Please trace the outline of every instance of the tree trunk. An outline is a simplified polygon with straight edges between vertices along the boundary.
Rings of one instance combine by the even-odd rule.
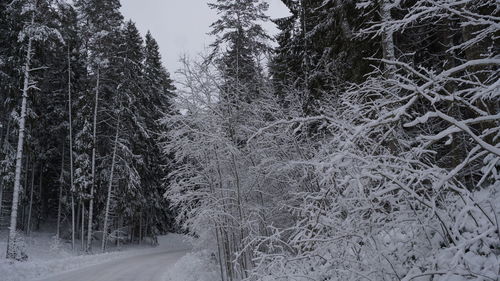
[[[139,216],[139,239],[138,244],[141,244],[143,235],[142,230],[143,232],[142,223],[143,225],[142,214],[142,208],[139,214],[140,218]]]
[[[96,87],[95,102],[94,112],[93,127],[93,137],[92,160],[92,182],[90,196],[88,223],[87,251],[87,252],[91,252],[92,234],[93,209],[94,196],[95,182],[95,169],[96,147],[96,143],[97,121],[98,105],[99,91],[99,87],[100,77],[99,70],[98,68],[97,77]]]
[[[3,177],[1,177],[0,180],[0,217],[2,216],[3,206],[3,202],[4,184]],[[6,131],[5,136],[6,137],[2,138],[2,142],[0,145],[0,150],[3,150],[3,147],[6,142],[7,142],[9,134],[10,134],[10,129],[11,123],[10,119],[9,119]]]
[[[85,224],[85,207],[83,199],[80,201],[81,207],[81,231],[80,235],[81,241],[81,250],[84,251],[85,249],[85,238],[84,240],[85,234],[85,228],[84,230]]]
[[[108,189],[106,205],[104,222],[103,233],[103,238],[101,248],[102,252],[104,252],[105,251],[106,243],[107,232],[108,222],[109,213],[111,197],[113,181],[113,175],[115,166],[116,158],[116,154],[117,150],[119,133],[120,121],[120,116],[117,123],[115,138],[112,160]]]
[[[4,189],[3,182],[3,178],[4,177],[0,178],[0,220],[2,216],[3,214],[3,193]]]
[[[34,186],[35,168],[34,162],[32,168],[31,182],[30,199],[28,215],[26,230],[26,233],[29,237],[31,230],[31,226],[32,208],[33,202]]]
[[[129,237],[129,241],[127,242],[132,243],[133,243],[134,239],[134,222],[133,224],[134,219],[132,216],[132,220],[131,224],[130,221],[128,227]]]
[[[145,220],[146,220],[145,224],[144,237],[150,237],[148,236],[149,230],[150,220],[148,215],[149,213],[149,211],[146,211],[146,216]]]
[[[5,134],[0,135],[0,150],[3,150],[3,147],[4,145],[7,141],[10,133],[11,119],[12,118],[8,118],[7,127],[5,131]]]
[[[223,260],[222,254],[223,250],[221,250],[222,246],[219,235],[219,228],[217,225],[217,221],[215,226],[217,246],[218,255],[219,265],[221,277],[221,281],[225,281],[224,271]]]
[[[65,147],[63,143],[62,156],[61,164],[60,183],[59,187],[58,204],[57,224],[56,235],[57,239],[61,238],[60,237],[60,225],[61,221],[62,205],[63,184],[64,178],[64,163]]]
[[[71,199],[72,217],[72,249],[74,252],[75,248],[75,214],[75,208],[74,195],[73,193]]]
[[[120,234],[121,228],[122,230],[123,221],[122,217],[118,217],[118,220],[116,220],[115,229],[118,230],[117,232],[116,246],[119,250],[120,246],[121,238]]]
[[[386,26],[386,25],[382,34],[382,46],[384,59],[391,61],[396,61],[394,38],[393,31]],[[391,10],[393,6],[390,2],[390,0],[382,0],[380,5],[382,21],[385,23],[392,21]],[[394,73],[396,69],[393,64],[386,63],[386,70],[389,76],[390,76]]]
[[[30,87],[30,67],[32,52],[32,37],[30,36],[27,47],[26,56],[26,60],[24,68],[24,81],[23,85],[21,109],[19,120],[19,134],[16,155],[16,163],[14,184],[12,205],[10,226],[7,249],[6,255],[7,259],[14,259],[15,255],[12,243],[15,241],[17,226],[17,215],[19,199],[19,194],[20,190],[22,161],[24,141],[25,128],[27,105],[28,92]],[[32,26],[34,23],[34,11],[31,20]]]
[[[68,102],[68,107],[69,127],[69,131],[70,153],[70,182],[71,204],[72,228],[72,250],[76,249],[75,248],[75,211],[74,196],[74,192],[73,165],[73,150],[72,127],[72,102],[71,89],[72,85],[71,80],[71,65],[70,48],[68,44]]]
[[[28,211],[27,210],[28,206],[26,204],[27,199],[28,201],[28,196],[27,192],[28,192],[27,188],[29,183],[28,180],[29,167],[30,155],[27,153],[25,161],[24,176],[24,184],[21,188],[21,203],[22,207],[21,222],[20,228],[24,231],[26,231],[26,227],[27,215]]]
[[[75,242],[76,240],[76,239],[81,238],[80,232],[80,224],[81,226],[80,217],[81,219],[80,213],[82,210],[82,199],[78,199],[78,202],[75,203],[76,212],[75,225]]]
[[[39,210],[37,218],[37,230],[40,230],[40,226],[42,221],[43,215],[46,209],[45,207],[46,207],[45,203],[42,197],[43,197],[43,187],[42,183],[43,179],[43,163],[41,163],[40,166],[39,185],[39,201],[40,199],[39,206]]]

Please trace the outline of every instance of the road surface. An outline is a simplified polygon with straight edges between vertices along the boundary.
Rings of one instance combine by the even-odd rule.
[[[158,250],[105,262],[101,264],[87,267],[67,272],[42,279],[40,281],[164,281],[167,270],[189,251],[189,249],[181,250]]]

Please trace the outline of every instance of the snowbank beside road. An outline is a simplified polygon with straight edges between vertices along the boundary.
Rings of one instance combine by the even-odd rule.
[[[200,251],[198,252],[189,253],[183,257],[172,266],[167,273],[165,281],[221,281],[220,270],[215,261],[208,251]]]
[[[127,252],[117,252],[100,254],[96,255],[76,256],[65,258],[59,258],[47,260],[41,260],[22,262],[10,262],[3,259],[0,263],[0,279],[6,281],[21,281],[34,279],[43,276],[88,266],[97,264],[114,259],[130,255],[130,252],[126,251]]]
[[[5,259],[4,255],[6,247],[6,240],[0,240],[0,248],[2,255],[0,259],[0,280],[5,281],[14,281],[37,280],[41,277],[103,263],[109,261],[150,252],[170,250],[174,251],[184,249],[190,246],[185,242],[182,235],[170,234],[165,236],[159,237],[159,247],[153,248],[147,245],[135,245],[123,247],[120,251],[91,255],[80,255],[71,251],[68,244],[61,244],[55,247],[50,234],[46,233],[33,233],[33,237],[26,239],[29,258],[28,262],[12,262]]]

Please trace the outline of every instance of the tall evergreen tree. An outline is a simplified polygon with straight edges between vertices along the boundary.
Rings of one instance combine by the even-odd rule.
[[[377,14],[370,13],[357,9],[355,1],[329,0],[284,0],[283,2],[290,10],[292,16],[274,20],[280,30],[277,39],[278,45],[270,65],[272,77],[277,90],[277,94],[284,100],[299,100],[303,109],[303,114],[310,115],[317,113],[323,100],[335,99],[352,83],[358,83],[364,80],[366,74],[370,72],[373,61],[366,60],[366,58],[381,57],[381,44],[374,38],[361,37],[357,34],[365,22],[369,22],[376,19]],[[286,97],[287,92],[301,93],[299,97]]]
[[[116,98],[111,111],[115,127],[113,149],[113,155],[111,159],[111,174],[109,179],[104,218],[104,237],[102,243],[102,250],[104,251],[109,222],[110,212],[125,220],[131,221],[137,209],[136,205],[143,201],[141,189],[141,179],[138,174],[136,162],[140,162],[141,155],[135,153],[133,146],[138,135],[144,127],[138,100],[141,93],[143,50],[143,41],[134,23],[130,21],[125,24],[120,35],[118,56],[115,60],[117,69],[121,69],[113,79],[118,82]],[[118,184],[114,183],[115,178],[119,179]],[[115,200],[111,202],[112,193]],[[109,209],[113,203],[113,210]]]
[[[9,196],[14,177],[15,151],[14,145],[15,141],[14,137],[16,130],[14,115],[15,110],[20,87],[19,82],[22,78],[22,67],[24,55],[22,51],[22,46],[25,42],[19,42],[18,36],[23,27],[23,21],[19,19],[19,3],[15,2],[10,3],[3,0],[0,4],[0,41],[3,42],[0,48],[0,159],[1,163],[0,167],[0,216],[1,226],[5,226],[9,224],[9,215],[10,201]]]
[[[237,104],[239,100],[246,102],[250,102],[258,97],[259,93],[259,89],[262,85],[262,68],[261,63],[262,57],[270,51],[269,42],[271,39],[262,27],[261,22],[267,21],[268,17],[265,13],[268,8],[268,3],[260,0],[252,0],[248,1],[238,0],[218,0],[213,3],[209,3],[210,8],[216,10],[220,18],[211,25],[212,30],[209,34],[217,36],[215,40],[211,45],[213,49],[212,55],[212,59],[216,58],[227,80],[225,94],[225,98],[228,102]]]
[[[79,12],[85,40],[84,51],[88,59],[87,64],[89,73],[87,73],[88,79],[87,93],[92,93],[94,103],[92,117],[92,135],[93,143],[91,155],[91,176],[92,180],[89,192],[89,217],[87,237],[87,251],[90,251],[92,234],[94,208],[97,186],[107,181],[107,179],[99,179],[98,175],[107,168],[102,166],[103,163],[97,163],[97,159],[106,156],[111,139],[106,139],[100,138],[101,134],[106,134],[113,131],[113,126],[99,121],[104,117],[99,113],[104,112],[113,112],[115,104],[115,100],[119,83],[114,75],[120,69],[117,69],[120,33],[123,17],[119,11],[120,5],[119,0],[107,1],[85,0],[75,1],[75,5]]]
[[[20,19],[25,18],[24,26],[19,35],[19,40],[25,43],[25,49],[24,64],[22,68],[23,82],[21,100],[21,105],[18,122],[19,126],[16,155],[16,161],[13,188],[9,237],[7,248],[7,259],[17,259],[20,257],[15,245],[17,237],[16,233],[17,229],[19,200],[21,189],[21,179],[23,154],[25,145],[24,141],[26,136],[27,127],[29,94],[35,90],[39,90],[36,85],[33,75],[34,71],[39,70],[34,64],[34,56],[36,53],[35,43],[45,40],[50,36],[54,35],[57,37],[59,33],[45,24],[44,20],[41,16],[43,11],[50,11],[50,5],[49,1],[34,1],[28,0],[24,1],[15,1],[10,4],[19,6],[21,13],[17,15]],[[11,11],[15,13],[16,9]]]
[[[51,218],[57,218],[56,238],[63,239],[70,237],[75,250],[76,240],[80,238],[83,250],[90,252],[95,230],[103,227],[105,219],[110,233],[121,227],[128,227],[132,237],[141,239],[146,235],[156,235],[172,226],[172,217],[167,207],[162,179],[167,172],[168,158],[159,153],[158,136],[166,128],[155,121],[167,113],[172,113],[173,83],[161,62],[158,43],[148,34],[145,47],[139,32],[132,22],[123,23],[119,1],[105,1],[83,0],[74,2],[42,0],[16,0],[0,2],[0,38],[2,42],[0,52],[0,227],[8,226],[8,214],[15,236],[9,246],[9,256],[18,259],[24,258],[17,244],[17,230],[23,230],[29,234]]]
[[[170,209],[167,200],[162,197],[167,186],[163,179],[176,167],[172,165],[172,158],[170,155],[164,156],[158,143],[163,140],[159,137],[165,132],[174,129],[157,122],[167,114],[176,114],[173,102],[175,95],[175,87],[169,73],[163,66],[158,44],[149,31],[145,38],[145,49],[144,47],[145,59],[143,64],[144,84],[140,102],[146,127],[145,134],[140,135],[136,142],[136,149],[143,151],[148,151],[148,153],[143,153],[143,160],[139,168],[139,172],[143,181],[143,187],[145,196],[143,204],[141,207],[141,214],[148,223],[147,227],[151,230],[155,229],[160,230],[175,230],[173,210]]]

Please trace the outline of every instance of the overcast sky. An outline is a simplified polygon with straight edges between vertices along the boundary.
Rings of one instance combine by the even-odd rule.
[[[121,0],[122,6],[122,12],[126,19],[132,19],[136,24],[143,35],[149,30],[159,43],[164,63],[168,70],[173,74],[180,66],[178,60],[181,55],[185,54],[194,56],[205,49],[213,40],[210,36],[206,35],[210,30],[209,25],[217,19],[216,13],[207,7],[208,0]],[[283,17],[288,15],[288,10],[280,0],[268,0],[270,7],[268,15],[273,18]],[[272,23],[265,26],[271,34],[276,34],[276,29]]]

